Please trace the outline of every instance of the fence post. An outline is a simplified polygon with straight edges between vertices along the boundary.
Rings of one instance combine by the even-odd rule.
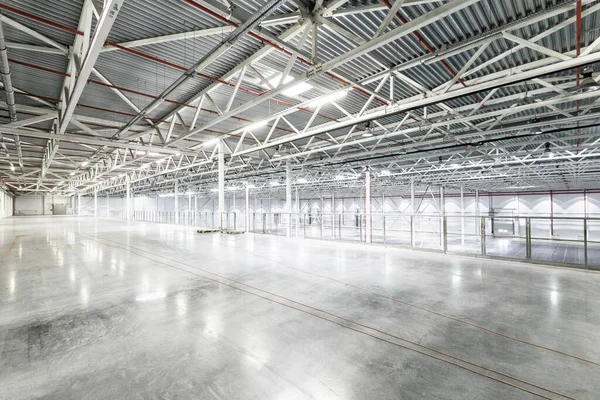
[[[526,220],[526,258],[527,260],[531,260],[532,256],[531,241],[531,221],[530,217],[527,217]]]
[[[584,225],[583,223],[584,233],[584,265],[587,266],[588,264],[588,220],[589,219],[585,218],[583,219]]]
[[[481,250],[482,256],[486,256],[486,234],[485,221],[485,217],[481,217],[480,222],[480,238]]]

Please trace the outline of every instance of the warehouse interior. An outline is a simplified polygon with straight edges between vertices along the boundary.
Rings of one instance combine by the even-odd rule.
[[[47,0],[0,0],[0,396],[12,399],[117,398],[282,399],[596,399],[600,390],[600,100],[600,0]]]

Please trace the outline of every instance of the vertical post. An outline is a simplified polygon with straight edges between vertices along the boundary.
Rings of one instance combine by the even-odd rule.
[[[477,189],[475,192],[475,214],[477,218],[478,220],[480,216],[479,198],[479,192]]]
[[[554,212],[553,197],[553,193],[551,189],[549,194],[550,204],[550,237],[551,239],[554,235]]]
[[[97,217],[98,217],[98,205],[97,190],[95,190],[94,193],[94,216]]]
[[[81,209],[82,211],[81,202],[81,195],[79,192],[77,195],[77,214],[78,216],[81,215]]]
[[[486,256],[486,242],[485,244],[486,236],[486,229],[485,218],[481,216],[480,221],[480,236],[481,252],[482,256]]]
[[[443,248],[444,238],[444,229],[445,209],[444,187],[440,185],[439,191],[439,200],[440,228],[440,244]]]
[[[460,198],[461,218],[461,243],[464,247],[465,239],[465,219],[464,214],[465,216],[464,197],[464,188],[462,185],[460,188]]]
[[[365,230],[365,243],[372,243],[372,220],[371,211],[372,207],[371,200],[371,173],[368,168],[365,172],[365,177],[364,181],[365,189],[365,215],[366,219]]]
[[[411,216],[410,223],[411,243],[411,247],[415,248],[414,222],[416,209],[415,211],[415,196],[414,183],[414,179],[411,179]]]
[[[583,222],[583,230],[584,236],[583,234],[584,244],[584,265],[587,266],[588,264],[588,222],[587,217],[584,217]]]
[[[107,213],[106,217],[109,218],[110,218],[110,206],[109,197],[110,199],[108,192],[106,195],[106,213]]]
[[[179,224],[179,193],[178,180],[175,180],[174,187],[174,206],[175,218],[174,220],[175,224]]]
[[[331,226],[332,232],[332,236],[334,240],[335,238],[335,194],[336,193],[332,192],[331,211],[331,216],[332,228]]]
[[[527,217],[526,220],[526,256],[527,260],[531,260],[532,256],[531,235],[531,221],[530,217]]]
[[[515,233],[517,237],[520,237],[520,200],[518,194],[515,195],[516,207],[517,218],[516,225],[516,231]]]
[[[245,232],[248,233],[250,232],[250,211],[249,192],[250,188],[249,188],[248,184],[246,184],[245,191]]]
[[[285,211],[284,211],[287,216],[288,221],[286,229],[286,235],[288,238],[291,237],[291,230],[292,226],[291,225],[292,195],[292,187],[291,164],[291,160],[287,158],[286,163],[286,194]]]
[[[224,144],[222,139],[218,141],[218,217],[219,229],[223,229],[223,214],[225,210],[225,177],[224,150]]]
[[[296,237],[299,237],[299,231],[300,217],[299,212],[300,214],[300,205],[299,200],[298,187],[296,187],[295,192],[295,206],[296,232]]]
[[[130,186],[130,179],[128,175],[126,178],[126,203],[125,218],[126,220],[130,220],[131,199]]]

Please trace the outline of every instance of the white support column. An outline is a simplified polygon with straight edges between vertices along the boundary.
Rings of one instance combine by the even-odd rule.
[[[295,210],[296,216],[295,214],[296,224],[296,237],[299,237],[299,233],[300,215],[300,207],[298,189],[296,186],[295,193]]]
[[[126,189],[125,214],[125,218],[126,220],[130,220],[131,201],[130,184],[130,179],[128,175],[126,178]]]
[[[224,144],[222,139],[217,143],[218,149],[218,213],[217,218],[219,229],[224,229],[223,220],[224,222],[223,214],[225,211],[225,179],[224,148]]]
[[[461,243],[464,247],[465,233],[465,216],[464,218],[465,213],[464,194],[464,187],[460,186],[460,201],[461,221]]]
[[[365,187],[365,216],[366,220],[365,229],[365,243],[372,243],[372,224],[371,207],[372,209],[371,202],[371,172],[367,169],[365,172],[365,177],[364,181]]]
[[[106,195],[106,213],[107,213],[106,217],[109,218],[110,218],[110,204],[109,197],[110,199],[108,192]]]
[[[81,214],[82,207],[81,206],[81,195],[82,194],[78,193],[77,198],[77,215],[80,216]]]
[[[249,192],[250,188],[249,188],[248,184],[246,184],[245,191],[245,232],[248,233],[250,232],[250,209],[249,204],[250,206],[249,199]]]
[[[521,216],[520,215],[520,200],[518,194],[515,194],[516,209],[516,213],[517,217]],[[516,221],[516,226],[515,233],[518,238],[520,234],[520,223],[521,221],[519,217]]]
[[[479,234],[478,233],[481,228],[480,216],[479,197],[479,192],[477,189],[475,192],[475,214],[477,218],[477,222],[475,225],[475,234]]]
[[[440,244],[443,244],[444,238],[444,229],[443,229],[445,213],[445,206],[444,187],[440,185],[439,192],[439,203],[440,225]]]
[[[175,224],[179,224],[179,193],[178,180],[175,180],[174,187],[174,202],[175,220]]]
[[[188,212],[192,211],[192,195],[190,191],[188,194],[188,206],[187,210]]]
[[[291,225],[292,219],[290,214],[292,210],[292,186],[291,165],[291,161],[289,158],[286,162],[286,197],[285,210],[287,222],[286,236],[291,238]]]
[[[94,216],[97,217],[98,217],[98,203],[97,190],[95,190],[94,193]]]
[[[411,221],[412,221],[410,229],[411,229],[411,246],[414,247],[415,245],[415,237],[414,230],[416,221],[415,220],[415,216],[416,212],[415,207],[415,198],[414,181],[415,180],[411,179]]]

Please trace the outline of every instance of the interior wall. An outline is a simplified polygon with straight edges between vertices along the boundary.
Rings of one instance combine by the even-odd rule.
[[[66,214],[74,214],[74,204],[73,197],[55,196],[49,195],[45,196],[39,195],[28,195],[24,196],[18,196],[14,198],[14,215],[18,216],[27,215],[53,215],[53,209],[54,205],[66,205]]]
[[[12,196],[11,196],[6,192],[2,189],[0,189],[0,219],[9,217],[13,215],[13,202],[14,200]]]

